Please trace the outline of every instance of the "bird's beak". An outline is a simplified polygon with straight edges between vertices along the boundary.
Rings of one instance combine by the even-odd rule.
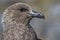
[[[41,19],[45,19],[45,16],[43,14],[32,10],[31,13],[32,17],[40,18]]]

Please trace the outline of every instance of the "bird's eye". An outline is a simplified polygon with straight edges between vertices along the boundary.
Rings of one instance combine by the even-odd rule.
[[[22,8],[18,10],[22,11],[21,12],[29,11],[25,8]]]
[[[29,18],[28,16],[27,19]]]

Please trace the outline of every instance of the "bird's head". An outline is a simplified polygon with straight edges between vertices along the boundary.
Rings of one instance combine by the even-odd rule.
[[[34,17],[42,19],[45,19],[45,16],[43,14],[36,11],[32,10],[30,6],[24,3],[17,3],[9,7],[11,8],[13,13],[12,16],[16,18],[16,19],[20,19],[20,22],[22,20],[23,21],[27,21]]]

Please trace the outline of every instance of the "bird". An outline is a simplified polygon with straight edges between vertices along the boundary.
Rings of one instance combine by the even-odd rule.
[[[41,39],[37,38],[37,36],[34,30],[30,24],[29,23],[32,18],[37,17],[35,18],[45,19],[45,15],[44,17],[43,13],[39,13],[39,12],[33,10],[30,6],[31,5],[29,5],[25,3],[17,3],[13,4],[6,9],[2,15],[2,19],[3,33],[3,40],[39,40]]]

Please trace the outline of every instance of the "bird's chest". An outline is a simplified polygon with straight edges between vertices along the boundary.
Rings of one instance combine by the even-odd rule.
[[[26,40],[30,38],[31,37],[30,33],[32,33],[28,30],[30,30],[27,26],[23,25],[21,25],[19,26],[10,28],[3,33],[4,39],[5,40],[23,40],[21,39],[25,40],[26,38]],[[20,26],[21,26],[21,27],[20,28]]]

